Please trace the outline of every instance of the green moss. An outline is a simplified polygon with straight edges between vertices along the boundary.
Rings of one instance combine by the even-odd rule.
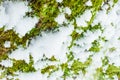
[[[34,67],[33,68],[34,61],[33,63],[33,59],[31,55],[30,56],[29,55],[30,59],[29,63],[27,63],[23,60],[17,60],[13,59],[13,61],[12,59],[13,63],[12,67],[3,67],[3,70],[6,70],[1,74],[3,75],[4,73],[4,76],[11,75],[15,75],[15,72],[19,71],[20,72],[25,72],[26,73],[31,72],[35,72],[36,71]]]
[[[80,60],[74,60],[73,65],[72,63],[71,69],[74,73],[75,74],[79,74],[80,69],[85,75],[86,71],[85,68],[87,68],[90,64],[92,61],[93,60],[89,57],[84,63],[79,61]]]
[[[37,27],[41,28],[40,27],[44,29],[42,30],[47,30],[45,29],[55,27],[57,26],[57,24],[54,20],[54,18],[56,18],[59,13],[59,9],[58,8],[59,6],[57,2],[55,1],[57,0],[33,0],[29,2],[29,6],[32,8],[32,12],[29,12],[29,14],[34,15],[39,17],[40,19],[37,25]]]
[[[112,52],[116,50],[116,48],[114,47],[108,49],[110,50],[108,51]]]
[[[96,74],[94,75],[94,79],[97,80],[107,80],[105,77],[105,73],[103,72],[103,68],[101,67],[96,69]]]
[[[109,61],[107,56],[105,56],[103,60],[102,58],[102,66],[104,66],[108,65]]]
[[[94,52],[99,52],[100,50],[100,44],[96,39],[93,43],[92,41],[92,47],[88,50]]]
[[[86,9],[89,8],[89,7],[84,4],[89,0],[63,0],[62,2],[62,6],[67,7],[69,7],[70,8],[72,13],[70,14],[72,15],[67,15],[67,17],[66,18],[70,20],[72,20],[79,15],[83,14]]]
[[[0,62],[3,60],[7,59],[8,57],[7,53],[3,54],[0,54]]]
[[[117,3],[119,1],[117,0],[113,0],[114,3]]]
[[[86,71],[86,68],[91,64],[92,60],[92,58],[91,57],[93,56],[88,56],[90,57],[84,62],[81,62],[81,61],[77,59],[78,60],[74,59],[74,56],[72,52],[69,53],[71,54],[66,54],[67,58],[67,61],[64,63],[63,63],[56,65],[49,65],[42,69],[41,70],[42,75],[43,74],[48,73],[50,77],[50,74],[58,70],[62,70],[63,72],[62,78],[65,80],[66,80],[66,77],[71,77],[69,76],[74,77],[76,75],[78,75],[81,70],[85,75]]]
[[[55,71],[59,69],[54,65],[50,65],[42,69],[41,70],[42,75],[43,74],[48,73],[49,75]]]
[[[117,75],[118,78],[120,78],[120,67],[118,67],[113,64],[109,64],[108,58],[106,56],[102,61],[102,65],[103,63],[102,67],[96,69],[96,74],[94,76],[95,80],[114,80],[114,78],[113,77]],[[104,70],[104,66],[105,67],[108,66],[106,70]],[[107,76],[109,77],[106,77]]]
[[[111,78],[115,75],[119,76],[117,77],[120,78],[120,67],[117,67],[113,65],[109,65],[106,71],[106,74]]]
[[[66,54],[67,58],[67,60],[68,62],[73,60],[74,58],[73,52],[68,53],[70,54]]]
[[[93,9],[95,10],[93,11],[97,11],[100,10],[101,7],[104,0],[91,0]]]
[[[7,56],[7,53],[11,51],[16,49],[18,45],[23,45],[21,44],[22,40],[21,39],[16,32],[12,29],[4,31],[5,27],[4,25],[1,29],[0,27],[0,59],[5,59],[4,56],[4,55]],[[10,43],[10,47],[8,48],[7,49],[4,45],[6,41],[9,41]]]
[[[51,61],[57,61],[57,59],[53,56],[50,58],[48,59]]]
[[[63,72],[63,76],[62,76],[64,79],[65,80],[67,79],[65,78],[71,75],[70,72],[70,68],[68,67],[68,63],[63,63],[60,65]]]
[[[69,50],[74,44],[74,41],[80,38],[80,37],[84,37],[83,36],[82,32],[80,35],[78,32],[77,33],[75,29],[71,34],[72,35],[70,35],[72,39],[71,43],[68,47]]]

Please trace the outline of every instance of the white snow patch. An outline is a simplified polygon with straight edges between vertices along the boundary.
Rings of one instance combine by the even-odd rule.
[[[64,0],[55,0],[60,3]]]
[[[4,47],[8,47],[9,49],[10,45],[10,41],[6,41],[4,44]]]
[[[68,14],[69,16],[71,13],[71,11],[69,7],[65,7],[64,12]]]
[[[92,4],[91,0],[88,0],[85,4],[88,6],[92,6]]]
[[[68,26],[70,27],[61,27],[59,32],[53,33],[52,32],[48,33],[43,33],[41,38],[40,36],[39,36],[32,40],[30,46],[26,49],[20,48],[12,52],[13,53],[9,55],[10,58],[21,59],[23,59],[27,61],[28,63],[29,59],[29,53],[33,56],[34,60],[35,63],[44,56],[42,55],[45,54],[45,56],[49,58],[54,55],[57,59],[59,59],[63,62],[67,61],[66,60],[65,56],[66,58],[67,46],[65,45],[68,45],[66,42],[69,37],[70,34],[73,29],[72,25]],[[62,43],[66,43],[67,44],[64,44]],[[62,58],[61,56],[62,53]]]
[[[86,27],[87,25],[87,21],[89,21],[92,16],[91,11],[92,10],[86,10],[82,16],[81,14],[81,16],[76,18],[77,27],[78,26]]]
[[[2,62],[0,62],[0,64],[6,67],[12,67],[12,65],[13,65],[11,60],[2,60]]]
[[[39,20],[35,17],[36,18],[32,18],[24,17],[26,12],[28,12],[30,10],[28,6],[26,5],[29,3],[25,2],[17,2],[5,1],[5,2],[1,4],[0,9],[0,24],[1,22],[0,27],[6,26],[5,29],[8,30],[8,29],[12,29],[14,28],[17,33],[19,33],[20,36],[24,36],[25,34],[26,33],[33,28],[38,21]]]
[[[18,74],[20,75],[14,78],[19,78],[21,80],[35,80],[33,79],[38,80],[48,80],[46,75],[42,75],[40,71],[36,71],[38,72],[28,73],[24,73]]]
[[[63,24],[63,21],[64,23],[66,19],[65,18],[65,14],[63,13],[59,14],[55,19],[55,21],[59,24]]]
[[[28,64],[29,62],[29,56],[30,52],[24,49],[19,47],[18,49],[12,52],[9,56],[9,58],[13,58],[17,60],[25,60]]]

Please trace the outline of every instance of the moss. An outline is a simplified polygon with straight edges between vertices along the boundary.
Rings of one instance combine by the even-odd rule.
[[[75,74],[79,74],[80,69],[85,75],[86,71],[85,68],[87,68],[90,64],[92,61],[91,57],[89,57],[84,63],[79,61],[80,60],[74,60],[73,65],[72,63],[71,69],[74,73]]]
[[[48,73],[49,75],[55,71],[59,69],[54,65],[50,65],[42,69],[41,70],[42,75],[43,74]]]
[[[93,9],[95,10],[93,11],[97,11],[100,10],[101,7],[104,0],[91,0]]]
[[[113,0],[114,3],[117,3],[119,1],[117,0]]]
[[[61,76],[65,79],[64,80],[66,79],[66,77],[70,76],[70,68],[68,67],[68,63],[63,63],[60,65],[63,72],[63,76]]]
[[[109,61],[107,57],[105,57],[102,61],[102,67],[96,69],[96,74],[94,76],[95,80],[114,80],[114,78],[113,77],[117,75],[118,78],[120,78],[120,67],[118,66],[113,65],[115,64],[109,64]],[[104,66],[105,68],[107,65],[107,67],[104,71]],[[106,77],[107,76],[109,77]]]
[[[96,69],[96,74],[94,75],[94,79],[97,80],[107,80],[105,77],[105,73],[103,72],[103,68],[101,67]]]
[[[30,56],[30,60],[29,63],[27,63],[23,60],[17,60],[13,59],[12,62],[13,60],[13,65],[10,67],[3,67],[4,72],[0,74],[3,75],[4,74],[3,78],[4,77],[8,75],[15,75],[15,72],[19,71],[20,72],[25,72],[26,73],[31,72],[35,72],[36,71],[34,67],[33,66],[34,62],[32,56],[30,54],[29,58]]]
[[[83,36],[82,32],[80,35],[77,31],[76,33],[76,30],[75,30],[70,34],[72,35],[70,35],[72,39],[71,43],[68,47],[69,49],[74,45],[74,41],[80,38],[80,37],[84,37]]]
[[[44,29],[42,30],[46,30],[48,28],[56,27],[57,25],[58,24],[54,21],[54,17],[55,19],[59,13],[59,9],[58,8],[59,6],[57,2],[55,1],[57,0],[51,0],[53,1],[49,0],[32,0],[29,2],[29,6],[32,8],[32,12],[28,12],[32,14],[30,15],[34,15],[39,17],[40,19],[37,25],[37,27],[42,28]]]
[[[22,42],[21,39],[16,32],[12,29],[4,31],[5,27],[4,25],[1,29],[0,27],[0,57],[2,60],[2,56],[4,60],[4,55],[8,56],[7,55],[7,53],[11,51],[16,49],[18,45],[22,45],[21,42]],[[7,49],[4,45],[6,41],[10,41],[10,47],[8,48]]]
[[[0,57],[0,62],[3,60],[7,59],[8,57],[9,56],[5,53],[6,54],[1,54]]]
[[[109,65],[106,71],[106,74],[111,78],[115,75],[119,76],[117,77],[120,78],[120,67],[118,67],[113,65]]]
[[[89,0],[68,0],[70,1],[66,0],[63,0],[62,2],[62,6],[67,7],[69,7],[70,8],[72,13],[70,14],[72,15],[67,15],[67,17],[65,17],[69,20],[72,20],[79,15],[83,14],[86,9],[89,8],[89,7],[84,4]]]
[[[67,60],[68,62],[73,60],[74,58],[73,52],[68,53],[70,54],[66,54],[67,58]]]
[[[58,61],[53,55],[50,59],[49,57],[49,61]]]
[[[102,66],[104,66],[108,65],[109,61],[107,56],[105,56],[103,60],[102,58]]]
[[[62,70],[63,72],[62,78],[65,80],[66,80],[67,77],[75,77],[73,76],[78,75],[81,70],[84,74],[86,73],[86,69],[91,63],[92,62],[92,58],[91,57],[93,56],[90,55],[88,59],[84,62],[79,61],[81,60],[75,59],[74,60],[74,56],[72,52],[69,53],[71,54],[66,54],[67,58],[67,61],[65,63],[61,63],[56,65],[49,65],[42,69],[41,70],[42,75],[43,74],[48,73],[50,77],[50,74],[58,70]]]
[[[110,53],[111,52],[113,52],[117,49],[114,47],[113,47],[109,48]]]
[[[96,39],[93,43],[92,41],[92,47],[88,50],[94,52],[99,52],[100,50],[100,44]]]

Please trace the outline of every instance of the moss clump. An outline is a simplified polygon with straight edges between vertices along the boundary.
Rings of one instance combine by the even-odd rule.
[[[31,64],[27,64],[24,60],[16,60],[18,61],[13,61],[13,66],[12,67],[8,67],[7,70],[7,74],[15,74],[13,73],[17,71],[26,72],[34,72],[35,70],[32,66]]]
[[[77,33],[75,29],[71,34],[70,37],[71,35],[72,40],[69,46],[68,47],[69,49],[72,48],[73,44],[74,46],[74,41],[80,38],[81,37],[83,37],[83,34],[79,34],[78,31]]]
[[[70,8],[72,13],[70,14],[72,15],[66,15],[66,18],[70,20],[72,20],[77,16],[83,14],[84,12],[84,11],[89,7],[84,4],[89,0],[63,0],[62,5],[62,6],[67,7],[69,7]]]
[[[68,53],[70,54],[66,54],[67,58],[67,60],[68,62],[73,60],[74,58],[73,52]]]
[[[43,74],[48,73],[50,77],[50,74],[58,70],[62,70],[63,72],[62,78],[65,80],[66,80],[66,77],[71,77],[69,76],[74,77],[76,75],[78,75],[81,70],[85,75],[86,71],[85,69],[90,65],[92,61],[91,56],[84,62],[79,61],[81,60],[75,59],[74,60],[74,56],[72,52],[69,53],[71,54],[66,54],[67,58],[67,61],[64,63],[63,63],[56,65],[49,65],[42,69],[41,70],[42,75]]]
[[[43,74],[48,73],[50,77],[50,74],[59,69],[54,65],[50,65],[42,69],[41,70],[42,75]]]
[[[92,41],[92,47],[88,50],[94,52],[99,52],[100,50],[100,44],[96,39],[93,43]]]
[[[19,71],[20,72],[27,72],[25,73],[30,72],[35,72],[36,71],[34,67],[33,66],[34,62],[32,57],[30,54],[29,58],[30,56],[30,60],[29,63],[27,63],[23,60],[17,60],[13,59],[13,61],[12,59],[13,63],[12,67],[4,67],[3,65],[3,70],[5,71],[0,74],[3,75],[3,74],[5,75],[0,77],[4,77],[8,75],[15,75],[15,72]],[[2,66],[1,65],[1,67],[2,67]]]
[[[90,64],[92,61],[93,60],[89,57],[84,63],[79,61],[80,60],[74,60],[73,65],[72,63],[71,69],[74,73],[75,74],[79,74],[79,72],[81,69],[84,74],[86,73],[85,67],[86,69]]]
[[[52,61],[56,61],[58,60],[54,57],[56,56],[53,56],[47,60]]]
[[[58,8],[59,6],[57,2],[55,1],[57,0],[32,0],[29,2],[29,6],[32,8],[32,12],[29,12],[26,14],[30,15],[28,14],[38,16],[40,19],[37,25],[35,26],[40,28],[44,29],[42,30],[50,29],[57,26],[57,24],[54,20],[54,18],[56,18],[59,13],[59,9]]]
[[[120,77],[120,67],[115,66],[113,65],[109,65],[106,71],[106,74],[109,75],[110,79],[111,78],[115,75],[117,75],[119,79]]]
[[[20,38],[16,32],[12,29],[4,31],[5,27],[4,25],[1,29],[0,27],[0,58],[3,59],[1,58],[5,56],[3,55],[7,55],[7,53],[11,51],[16,49],[18,45],[23,45],[22,39]],[[10,47],[8,47],[8,48],[4,46],[4,45],[6,41],[9,41],[10,43]],[[25,43],[25,42],[24,41],[24,43]]]
[[[3,53],[5,54],[0,54],[0,62],[3,60],[7,59],[8,57],[7,53]]]
[[[101,67],[96,69],[96,74],[94,75],[94,79],[97,80],[106,80],[105,75],[104,71],[103,73],[103,68]]]

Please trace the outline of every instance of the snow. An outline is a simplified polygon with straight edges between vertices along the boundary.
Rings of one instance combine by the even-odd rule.
[[[92,6],[92,2],[89,0],[85,3],[87,6]]]
[[[60,3],[64,0],[55,0]]]
[[[37,17],[32,18],[30,17],[24,17],[26,12],[30,11],[29,7],[27,6],[27,2],[20,2],[22,1],[18,2],[5,1],[0,7],[0,24],[1,22],[0,27],[6,26],[5,27],[6,30],[11,29],[13,29],[18,33],[20,34],[18,35],[22,37],[23,36],[29,31],[33,28],[38,21]]]
[[[4,47],[8,47],[9,49],[10,45],[10,41],[6,41],[4,45]]]
[[[70,27],[65,28],[61,27],[60,30],[60,32],[55,33],[49,32],[51,33],[43,33],[41,38],[39,35],[37,38],[32,40],[30,46],[26,49],[20,48],[12,52],[12,54],[8,57],[18,59],[22,59],[26,60],[27,63],[29,59],[28,58],[29,53],[33,56],[34,60],[34,62],[37,62],[41,57],[42,59],[43,54],[45,54],[47,58],[48,56],[49,58],[54,55],[55,55],[55,57],[62,60],[62,61],[66,60],[63,58],[65,57],[61,57],[61,53],[62,55],[63,56],[67,56],[65,55],[67,46],[63,44],[63,43],[67,41],[68,38],[69,40],[69,36],[72,30],[73,30],[72,25],[68,26]],[[15,56],[18,55],[17,57]]]
[[[9,58],[13,59],[11,58],[13,58],[17,60],[25,60],[28,64],[29,62],[29,56],[30,52],[25,50],[26,49],[20,48],[18,48],[18,49],[12,52],[13,53],[9,55]],[[16,57],[16,55],[17,55],[17,56]]]
[[[86,27],[87,25],[87,21],[89,21],[92,16],[91,11],[92,10],[87,10],[82,14],[84,15],[80,15],[82,16],[76,18],[77,27],[78,26]]]
[[[63,24],[63,21],[64,23],[66,19],[65,18],[65,14],[63,13],[59,14],[55,19],[55,21],[59,24]]]
[[[46,76],[43,75],[39,72],[41,71],[36,71],[38,72],[30,73],[22,73],[17,77],[14,78],[19,78],[21,80],[35,80],[33,79],[38,80],[47,80]]]
[[[84,37],[76,41],[75,42],[75,43],[80,45],[80,47],[73,46],[70,50],[74,53],[75,59],[79,58],[81,62],[85,62],[91,54],[92,55],[93,55],[92,59],[92,63],[86,68],[87,72],[84,76],[81,71],[80,73],[81,74],[77,76],[76,80],[94,80],[94,76],[92,76],[96,73],[96,69],[102,66],[102,59],[106,56],[107,56],[109,60],[109,64],[113,64],[113,62],[115,66],[120,66],[120,62],[119,64],[120,58],[120,40],[118,40],[120,31],[120,10],[119,8],[120,4],[120,0],[119,3],[115,5],[111,11],[107,14],[106,15],[106,10],[107,6],[104,6],[102,11],[98,12],[96,17],[92,25],[97,25],[95,24],[101,23],[102,26],[104,30],[103,33],[101,30],[97,30],[93,32],[88,30],[84,33]],[[34,66],[37,71],[33,73],[19,73],[19,76],[18,76],[14,78],[18,78],[21,80],[35,80],[33,79],[40,80],[55,80],[56,78],[59,80],[63,80],[59,77],[64,73],[62,71],[58,71],[54,73],[48,78],[47,79],[47,74],[44,75],[40,73],[40,69],[46,66],[46,64],[52,65],[50,64],[52,64],[56,65],[67,61],[66,54],[67,53],[69,53],[68,46],[70,45],[71,39],[70,35],[74,29],[74,26],[71,24],[69,24],[68,27],[63,26],[59,28],[59,32],[54,32],[56,33],[50,32],[42,32],[42,36],[37,36],[36,38],[32,39],[30,44],[27,48],[23,48],[20,46],[14,51],[9,55],[9,58],[19,60],[25,60],[28,64],[29,62],[29,55],[31,54],[33,58],[34,62]],[[29,11],[29,9],[27,6],[27,2],[13,2],[7,1],[1,6],[0,7],[0,27],[6,25],[5,29],[12,29],[12,28],[21,36],[23,36],[34,27],[38,20],[35,16],[34,18],[28,17],[22,17],[25,16],[25,12]],[[87,21],[89,21],[92,15],[90,10],[86,10],[82,16],[76,17],[76,21],[78,26],[86,27],[87,25]],[[105,38],[108,42],[100,41],[101,46],[102,46],[101,50],[97,53],[88,51],[92,45],[93,40],[98,40],[100,36]],[[59,24],[63,24],[63,22],[66,22],[65,15],[64,13],[66,13],[70,16],[71,12],[70,8],[66,7],[64,10],[64,12],[59,14],[55,19],[55,21]],[[53,63],[48,61],[49,62],[41,62],[40,60],[43,56],[45,53],[45,56],[49,58],[54,55],[60,62]],[[0,64],[7,66],[12,66],[11,62],[8,60],[3,60]],[[116,50],[112,52],[111,53],[108,49],[115,46]],[[10,47],[10,42],[5,42],[4,46],[6,47]],[[86,3],[89,7],[91,4],[90,0]],[[68,77],[67,80],[72,80],[71,77]],[[77,32],[81,33],[83,31],[77,30]],[[57,0],[57,2],[62,2],[62,0]],[[116,76],[113,76],[116,78],[113,80],[117,80]]]
[[[0,62],[0,64],[5,66],[6,67],[11,67],[12,65],[12,61],[10,60],[2,60],[2,62]]]
[[[68,14],[69,16],[71,13],[71,11],[69,7],[65,7],[64,12]]]

